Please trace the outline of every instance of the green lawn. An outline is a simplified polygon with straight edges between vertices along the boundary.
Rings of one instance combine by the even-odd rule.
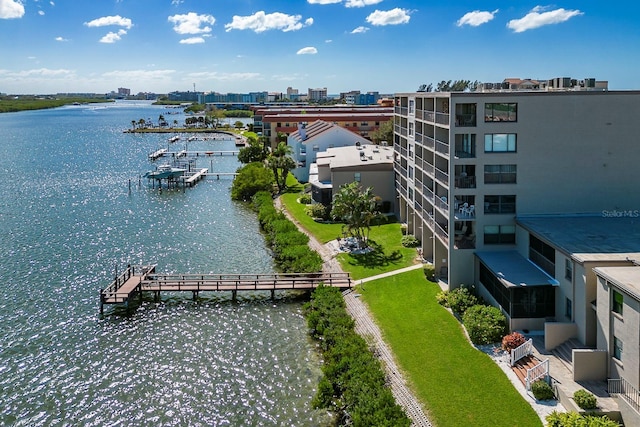
[[[394,355],[419,399],[426,405],[431,420],[437,427],[482,426],[492,427],[499,426],[518,427],[543,425],[535,412],[514,387],[500,368],[488,356],[472,347],[467,340],[459,323],[450,313],[436,302],[435,296],[440,289],[437,285],[426,280],[422,269],[366,283],[364,289],[360,289],[363,299],[369,307]]]
[[[371,227],[369,238],[369,245],[375,250],[367,254],[355,255],[344,253],[338,254],[338,260],[345,271],[349,271],[353,279],[359,279],[406,267],[415,263],[417,253],[415,248],[406,248],[401,245],[402,232],[400,223],[395,222]],[[298,203],[300,186],[291,191],[281,195],[281,201],[289,213],[308,231],[315,236],[318,241],[325,243],[342,236],[343,224],[339,223],[333,224],[318,223],[305,213],[305,205]]]

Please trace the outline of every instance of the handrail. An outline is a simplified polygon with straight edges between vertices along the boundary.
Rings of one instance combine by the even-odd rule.
[[[622,377],[617,379],[608,379],[608,393],[614,395],[620,395],[636,412],[640,414],[640,393],[636,387],[635,387]]]
[[[510,360],[511,366],[514,366],[517,361],[523,358],[532,354],[533,344],[533,340],[529,339],[524,343],[511,351],[510,356]]]
[[[543,377],[547,377],[549,374],[549,359],[545,359],[544,361],[530,369],[527,369],[526,384],[526,389],[529,390],[531,389],[531,384],[537,380]]]

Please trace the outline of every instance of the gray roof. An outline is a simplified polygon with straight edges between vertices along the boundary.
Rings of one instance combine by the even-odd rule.
[[[380,146],[369,144],[365,144],[360,146],[350,146],[329,148],[322,155],[318,154],[317,160],[318,164],[329,164],[332,171],[339,168],[360,167],[365,167],[375,165],[393,165],[394,153],[393,148],[388,146]]]
[[[592,261],[623,260],[627,258],[640,260],[640,211],[613,212],[605,212],[601,215],[581,216],[544,216],[516,217],[516,223],[554,247],[571,256],[579,262]]]
[[[636,266],[620,266],[616,267],[598,267],[593,269],[597,275],[602,277],[635,298],[636,300],[640,300],[640,267]]]
[[[475,254],[494,274],[503,284],[506,287],[542,286],[555,285],[559,284],[556,280],[538,267],[532,262],[515,251],[487,251],[485,252],[476,252]]]

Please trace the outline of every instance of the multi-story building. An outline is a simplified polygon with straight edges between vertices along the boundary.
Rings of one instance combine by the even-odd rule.
[[[598,213],[608,210],[632,210],[640,208],[640,192],[635,190],[634,170],[640,157],[640,145],[634,139],[634,125],[640,103],[640,91],[586,90],[579,86],[577,90],[503,90],[475,92],[424,92],[395,94],[395,120],[396,184],[400,200],[398,213],[411,232],[421,239],[424,257],[432,260],[440,277],[452,288],[476,282],[476,254],[517,250],[516,217],[530,215]]]
[[[288,135],[298,130],[299,124],[304,123],[309,124],[317,120],[333,123],[366,138],[370,138],[370,133],[378,129],[381,123],[387,122],[393,118],[393,107],[367,106],[332,106],[322,107],[305,105],[296,107],[290,106],[260,106],[252,108],[254,112],[254,131],[268,138],[272,147],[276,145],[278,134],[284,134]]]
[[[328,96],[326,87],[322,88],[308,88],[308,100],[312,102],[326,100]]]

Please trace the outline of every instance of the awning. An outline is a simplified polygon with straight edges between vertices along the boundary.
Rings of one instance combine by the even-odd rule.
[[[532,262],[515,251],[493,251],[489,252],[476,252],[475,255],[501,282],[506,287],[549,286],[549,285],[558,286],[558,281],[552,277]]]

